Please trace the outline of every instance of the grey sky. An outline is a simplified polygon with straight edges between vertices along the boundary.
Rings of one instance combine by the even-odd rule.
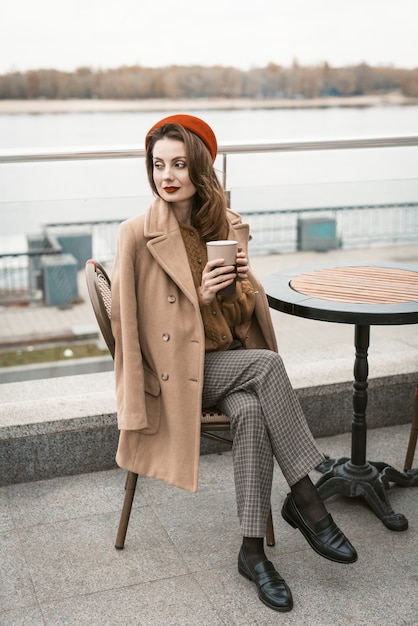
[[[0,72],[38,68],[52,68],[71,70],[81,66],[89,66],[96,69],[136,64],[152,67],[176,64],[226,65],[246,69],[272,62],[287,66],[296,58],[302,65],[315,65],[327,60],[333,67],[366,62],[372,65],[393,65],[397,67],[418,67],[417,25],[418,21],[418,2],[414,0],[243,0],[232,2],[225,0],[90,0],[0,0]]]

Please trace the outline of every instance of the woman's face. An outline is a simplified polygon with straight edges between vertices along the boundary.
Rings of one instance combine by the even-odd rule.
[[[187,203],[191,204],[191,200],[196,193],[196,189],[190,180],[187,161],[185,144],[181,141],[175,140],[166,137],[157,141],[154,146],[153,155],[153,177],[159,196],[166,201],[171,203],[182,204]]]

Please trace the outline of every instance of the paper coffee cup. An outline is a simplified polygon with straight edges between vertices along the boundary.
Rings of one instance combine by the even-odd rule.
[[[238,250],[238,242],[233,240],[220,240],[216,241],[206,242],[208,261],[211,261],[220,258],[224,259],[222,266],[228,266],[232,265],[236,268],[236,257]],[[218,294],[222,296],[233,295],[236,289],[236,279],[234,279],[233,283],[227,287],[219,291]]]

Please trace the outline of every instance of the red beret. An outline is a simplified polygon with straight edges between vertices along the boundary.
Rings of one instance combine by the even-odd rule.
[[[147,133],[145,141],[145,147],[148,148],[150,134],[157,128],[169,123],[173,123],[178,124],[197,135],[201,139],[208,149],[214,162],[217,154],[217,142],[215,134],[209,125],[201,119],[187,114],[179,114],[177,115],[173,115],[165,118],[156,123]]]

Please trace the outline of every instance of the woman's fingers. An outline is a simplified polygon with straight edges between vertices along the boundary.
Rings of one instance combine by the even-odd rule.
[[[212,301],[218,291],[230,285],[237,276],[236,270],[234,266],[223,266],[224,259],[217,259],[207,263],[202,274],[202,281],[200,291],[201,296],[204,302],[208,304]]]

